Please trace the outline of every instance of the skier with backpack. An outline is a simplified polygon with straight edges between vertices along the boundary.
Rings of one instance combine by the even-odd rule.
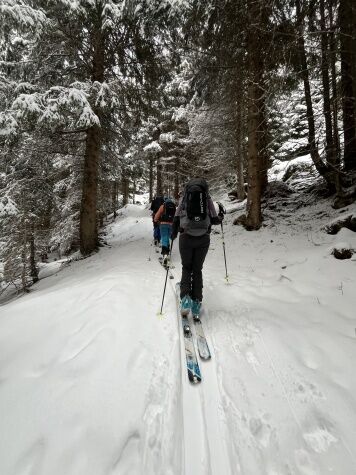
[[[184,194],[180,201],[173,221],[172,234],[171,238],[174,240],[180,231],[179,246],[182,264],[182,276],[180,286],[181,310],[182,317],[188,315],[191,309],[194,318],[199,319],[202,299],[203,280],[202,275],[203,264],[209,248],[210,240],[211,225],[221,225],[224,216],[221,211],[217,214],[212,200],[208,192],[208,185],[204,178],[193,178],[188,183],[185,188]]]
[[[156,223],[154,219],[156,214],[160,207],[164,202],[164,200],[163,196],[157,195],[153,198],[153,199],[151,203],[150,210],[152,212],[153,230],[154,244],[157,245],[159,244],[161,239],[159,223]]]
[[[161,239],[162,250],[163,260],[163,265],[166,266],[168,265],[168,258],[170,250],[170,242],[172,227],[172,225],[176,210],[176,206],[172,199],[168,197],[164,199],[164,203],[160,206],[154,217],[154,222],[158,224],[159,223]]]

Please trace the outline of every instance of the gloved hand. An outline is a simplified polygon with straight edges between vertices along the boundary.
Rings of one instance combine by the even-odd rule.
[[[174,241],[177,237],[177,233],[173,232],[175,233],[172,232],[171,236],[171,240]]]
[[[220,219],[220,221],[223,221],[224,217],[224,215],[221,211],[220,213],[219,211],[218,216]]]

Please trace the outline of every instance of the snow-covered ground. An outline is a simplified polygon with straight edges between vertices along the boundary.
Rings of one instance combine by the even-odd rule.
[[[266,228],[249,233],[231,224],[235,213],[227,214],[225,228],[230,284],[224,282],[224,265],[220,233],[214,233],[204,270],[205,291],[203,319],[212,355],[211,361],[201,362],[202,384],[193,387],[187,380],[173,290],[175,281],[169,280],[163,316],[158,315],[165,276],[151,242],[151,222],[148,211],[142,205],[128,205],[107,229],[109,245],[91,258],[70,264],[58,273],[38,282],[31,293],[0,307],[0,474],[5,475],[201,475],[250,475],[323,474],[350,475],[356,473],[356,373],[355,296],[356,258],[338,261],[329,253],[341,238],[356,249],[356,234],[328,235],[320,228],[338,214],[323,203],[308,207],[293,207],[293,195],[283,209],[267,212]],[[175,280],[179,279],[179,255],[175,248],[173,254]]]

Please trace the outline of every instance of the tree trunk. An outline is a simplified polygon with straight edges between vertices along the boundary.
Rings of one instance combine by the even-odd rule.
[[[263,62],[261,56],[260,31],[261,26],[262,8],[261,3],[253,0],[249,0],[249,11],[251,20],[251,24],[256,23],[258,27],[254,29],[250,28],[248,35],[248,45],[247,45],[249,84],[248,89],[248,185],[247,204],[246,229],[251,230],[256,230],[260,228],[262,223],[261,206],[261,191],[259,145],[259,124],[261,99],[262,95],[261,87],[263,75]]]
[[[328,4],[328,8],[330,28],[329,40],[330,48],[330,58],[331,74],[332,96],[332,115],[333,135],[335,151],[335,166],[337,170],[337,183],[336,183],[338,190],[340,187],[340,166],[341,162],[340,157],[340,142],[338,126],[338,99],[337,84],[336,61],[337,61],[336,54],[335,27],[333,15],[333,8],[334,0],[329,0]]]
[[[152,157],[150,157],[149,162],[149,202],[151,203],[153,199],[153,184],[154,180],[153,167],[154,161]]]
[[[133,180],[132,195],[132,203],[135,204],[136,187],[136,182],[134,178]]]
[[[242,200],[241,201],[245,199],[244,176],[243,157],[242,146],[239,142],[237,148],[236,166],[237,180],[237,196],[238,200]]]
[[[237,198],[242,201],[246,197],[244,182],[244,162],[245,152],[244,141],[245,137],[244,128],[245,130],[244,123],[245,108],[244,105],[245,101],[243,99],[241,94],[239,99],[240,105],[240,109],[237,116],[236,137],[236,166],[237,188]]]
[[[300,64],[300,73],[303,80],[307,112],[308,128],[308,142],[309,150],[313,163],[320,175],[324,178],[328,185],[330,191],[335,191],[335,187],[333,171],[332,169],[324,164],[321,158],[316,144],[315,129],[315,122],[311,94],[308,68],[305,48],[304,39],[304,30],[303,26],[304,20],[301,9],[300,0],[296,0],[296,9],[298,26],[297,33],[297,40]]]
[[[27,229],[26,218],[24,218],[23,222],[23,226],[20,227],[23,229],[21,256],[22,267],[21,272],[21,279],[22,289],[23,291],[27,291]]]
[[[334,168],[334,172],[336,172],[335,166],[336,164],[336,148],[334,144],[332,120],[331,110],[330,91],[329,66],[328,49],[328,35],[326,27],[325,14],[325,0],[320,0],[320,14],[321,36],[321,66],[323,90],[323,108],[325,123],[325,131],[326,145],[325,149],[326,155],[326,161]]]
[[[355,82],[353,76],[355,69],[355,57],[356,53],[353,50],[354,42],[353,38],[355,28],[353,18],[355,11],[352,0],[340,0],[339,13],[340,38],[341,74],[342,97],[343,119],[344,143],[344,165],[346,170],[352,170],[356,169],[356,122],[355,99]]]
[[[157,180],[156,193],[158,196],[162,196],[163,195],[162,180],[162,166],[159,161],[159,156],[157,159],[157,165],[156,178]]]
[[[128,204],[129,196],[129,180],[127,179],[125,175],[123,175],[122,178],[122,189],[123,201],[122,205],[124,206]]]
[[[179,198],[179,161],[180,161],[179,157],[176,157],[175,161],[174,176],[174,196],[175,200],[178,200]]]
[[[112,182],[112,210],[114,218],[118,217],[117,216],[117,206],[118,198],[118,185],[116,180]]]
[[[268,143],[268,136],[266,115],[265,100],[265,95],[263,91],[266,88],[261,88],[259,92],[260,96],[259,101],[258,139],[259,143],[258,149],[259,157],[259,169],[261,192],[261,196],[265,191],[268,184],[268,166],[269,160],[267,147]]]
[[[86,137],[83,178],[82,197],[80,215],[80,250],[83,255],[87,255],[96,249],[98,244],[97,219],[98,181],[99,165],[102,136],[102,131],[100,125],[95,124],[87,130]],[[104,53],[105,49],[103,34],[101,28],[101,15],[99,15],[98,26],[93,34],[92,43],[93,51],[92,74],[92,82],[97,81],[102,83],[104,80]],[[97,107],[93,107],[93,110],[100,120],[101,118],[101,112]]]
[[[39,280],[38,275],[38,270],[36,264],[35,240],[35,231],[34,222],[31,222],[30,239],[29,238],[30,248],[30,274],[32,278],[32,282],[35,283]]]

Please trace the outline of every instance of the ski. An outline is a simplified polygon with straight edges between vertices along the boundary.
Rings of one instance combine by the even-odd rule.
[[[202,379],[200,370],[195,349],[191,329],[189,323],[188,317],[180,315],[180,283],[176,283],[176,287],[177,307],[178,315],[181,320],[184,342],[186,359],[188,378],[191,383],[195,384],[200,383]]]
[[[193,320],[195,327],[196,331],[197,341],[198,351],[201,359],[203,360],[207,360],[211,358],[211,355],[209,347],[207,341],[205,337],[203,326],[200,317],[194,317],[193,315]]]

